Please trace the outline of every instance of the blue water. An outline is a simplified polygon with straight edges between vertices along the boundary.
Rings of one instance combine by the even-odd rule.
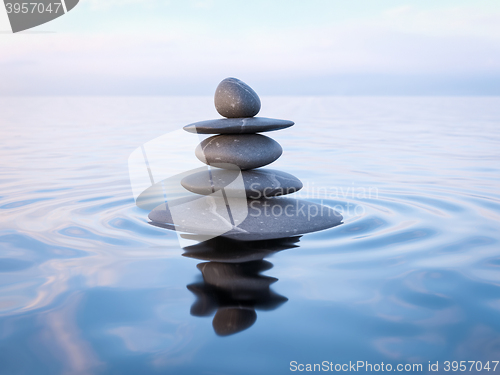
[[[422,364],[426,374],[430,360],[442,374],[448,361],[480,361],[492,371],[500,356],[500,98],[364,98],[320,97],[262,98],[262,116],[295,120],[295,127],[267,134],[282,144],[285,154],[271,167],[295,174],[306,186],[297,196],[333,206],[343,214],[345,223],[332,229],[282,241],[241,245],[214,241],[189,249],[181,248],[175,233],[148,225],[147,212],[135,206],[129,180],[127,160],[131,152],[145,142],[193,122],[217,117],[211,98],[0,98],[0,225],[0,374],[289,374],[294,365],[366,361],[372,364]]]

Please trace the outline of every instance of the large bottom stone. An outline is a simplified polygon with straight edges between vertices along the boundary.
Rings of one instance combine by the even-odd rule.
[[[151,224],[185,233],[213,236],[222,236],[245,241],[283,238],[323,230],[341,224],[343,218],[340,213],[327,206],[302,200],[287,198],[251,199],[242,201],[234,199],[230,200],[211,196],[193,197],[174,200],[160,205],[148,214]]]

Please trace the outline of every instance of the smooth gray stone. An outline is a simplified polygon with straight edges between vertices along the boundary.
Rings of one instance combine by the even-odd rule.
[[[223,169],[239,169],[244,170],[256,168],[272,163],[281,156],[283,150],[279,144],[271,138],[258,134],[251,134],[231,135],[218,135],[207,138],[200,143],[195,150],[195,154],[199,160],[206,164]]]
[[[224,219],[222,211],[224,207],[231,213],[231,217],[239,217],[238,213],[231,209],[231,205],[225,207],[223,199],[215,203],[212,197],[204,196],[179,199],[161,204],[148,214],[151,224],[185,233],[221,236],[246,241],[272,239],[289,237],[322,230],[339,225],[343,220],[342,215],[330,207],[307,201],[288,198],[274,198],[255,200],[246,200],[248,212],[242,220],[233,224]],[[176,222],[174,224],[170,211],[179,205],[183,209],[177,210]],[[219,212],[213,208],[218,206]]]
[[[227,118],[250,117],[255,116],[260,111],[261,105],[260,99],[253,89],[243,82],[235,78],[225,78],[217,87],[214,98],[215,107],[219,114]]]
[[[219,119],[202,121],[190,124],[183,127],[184,130],[191,133],[206,134],[233,134],[256,133],[272,131],[283,129],[293,126],[294,122],[288,120],[284,120],[261,117],[249,117],[245,118],[235,118]]]
[[[245,196],[253,199],[266,198],[294,193],[301,189],[303,186],[302,182],[293,175],[278,170],[268,169],[260,169],[245,171],[217,169],[212,169],[195,173],[185,177],[181,181],[182,186],[193,193],[204,195],[209,195],[220,189],[224,188],[225,194],[234,197],[241,197]],[[239,189],[225,188],[237,178],[241,172],[244,185],[244,191]]]

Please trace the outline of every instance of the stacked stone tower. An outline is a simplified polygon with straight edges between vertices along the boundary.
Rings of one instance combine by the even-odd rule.
[[[154,209],[149,216],[153,223],[167,225],[179,231],[196,234],[215,234],[242,240],[255,240],[287,237],[324,229],[340,224],[343,216],[329,207],[309,201],[278,197],[296,192],[303,187],[302,182],[293,175],[277,170],[260,168],[273,162],[281,156],[283,151],[281,146],[271,138],[258,133],[274,131],[287,128],[295,124],[291,121],[259,117],[255,117],[261,109],[261,102],[255,91],[243,82],[235,78],[226,78],[217,86],[214,99],[216,110],[226,118],[199,122],[183,127],[188,132],[202,134],[216,134],[202,141],[195,150],[195,154],[198,159],[209,166],[208,170],[199,171],[188,175],[182,179],[181,183],[184,188],[202,197],[169,202]],[[171,212],[173,207],[177,207],[175,216]]]

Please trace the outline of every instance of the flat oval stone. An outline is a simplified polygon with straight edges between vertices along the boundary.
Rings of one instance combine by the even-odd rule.
[[[284,120],[261,117],[249,117],[245,118],[235,118],[219,119],[202,121],[190,124],[183,127],[184,130],[191,133],[206,134],[233,134],[256,133],[272,131],[283,129],[293,126],[294,122],[288,120]]]
[[[244,170],[256,168],[269,164],[278,159],[282,153],[282,149],[279,143],[268,137],[258,134],[243,134],[241,135],[218,135],[207,138],[198,145],[195,151],[197,158],[204,163],[216,167],[226,169],[239,169]]]
[[[245,171],[217,169],[213,169],[195,173],[185,177],[181,181],[182,186],[193,193],[204,195],[210,195],[216,191],[224,188],[225,194],[232,197],[247,197],[253,199],[266,198],[294,193],[301,189],[303,185],[299,179],[292,175],[281,171],[270,169],[260,169]],[[230,184],[241,174],[244,186],[244,190],[237,188],[232,188]]]
[[[260,99],[253,89],[243,82],[235,78],[227,78],[220,82],[220,83],[216,89],[214,101],[217,112],[226,118],[250,117],[254,116],[260,111],[261,105]]]
[[[243,216],[237,212],[243,206],[233,203],[226,206],[223,197],[218,200],[210,196],[194,197],[175,200],[164,203],[152,210],[148,216],[152,225],[187,233],[205,235],[222,236],[239,240],[247,241],[273,239],[291,237],[301,234],[319,231],[339,225],[343,219],[342,215],[330,207],[312,202],[289,198],[250,199],[246,200],[246,211]],[[242,217],[232,224],[230,218]],[[172,209],[175,214],[176,219],[174,224],[171,213]],[[226,211],[224,215],[225,210],[229,210],[230,216]]]

